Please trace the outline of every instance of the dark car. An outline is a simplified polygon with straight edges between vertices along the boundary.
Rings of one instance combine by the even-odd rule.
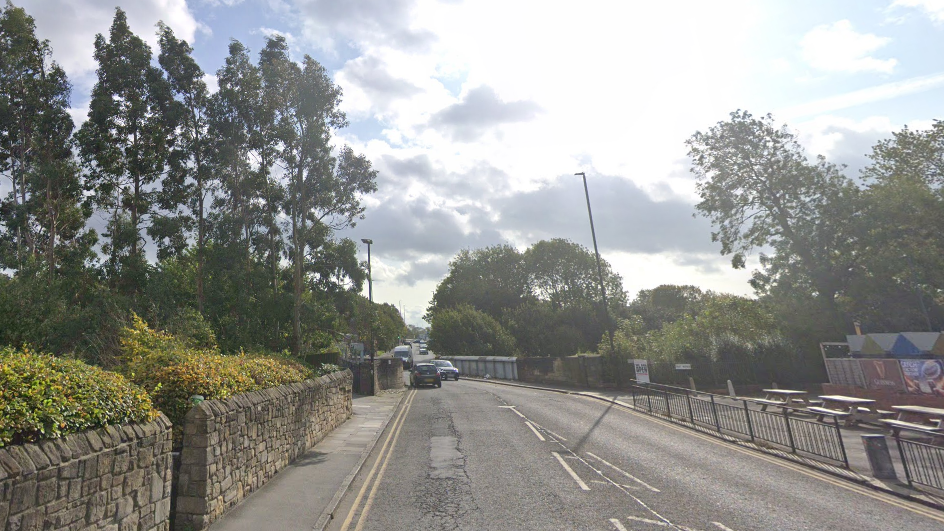
[[[458,380],[459,378],[459,370],[452,365],[450,361],[437,359],[430,362],[437,367],[443,380],[449,379]]]
[[[430,363],[421,363],[415,365],[410,374],[410,385],[413,387],[418,387],[421,385],[433,385],[437,387],[442,387],[442,378],[437,367]]]

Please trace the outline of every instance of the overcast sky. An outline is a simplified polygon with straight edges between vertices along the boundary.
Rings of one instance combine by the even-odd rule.
[[[352,124],[335,139],[369,155],[379,173],[379,192],[367,199],[367,217],[344,236],[373,239],[374,300],[402,306],[408,322],[417,325],[451,258],[458,250],[508,242],[522,249],[539,240],[562,236],[592,248],[579,170],[587,174],[601,254],[622,274],[628,295],[662,284],[691,284],[728,293],[749,294],[749,271],[734,271],[710,239],[710,224],[692,216],[696,199],[683,141],[740,108],[759,115],[769,112],[798,132],[809,151],[849,165],[848,175],[857,176],[873,143],[905,125],[922,128],[944,114],[944,0],[819,0],[618,2],[610,0],[572,2],[467,0],[13,0],[37,19],[39,37],[48,39],[75,86],[72,103],[77,124],[85,119],[96,64],[92,56],[95,33],[107,33],[117,3],[127,12],[131,28],[156,48],[155,25],[161,19],[195,47],[195,57],[210,76],[222,65],[230,38],[239,39],[256,54],[267,34],[284,33],[297,60],[307,53],[326,66],[345,93],[343,106]]]

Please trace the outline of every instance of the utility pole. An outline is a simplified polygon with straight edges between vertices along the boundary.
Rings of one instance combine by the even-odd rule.
[[[611,360],[616,360],[616,352],[614,338],[614,333],[612,328],[608,311],[608,305],[607,298],[602,270],[602,266],[597,244],[587,183],[585,172],[579,172],[574,174],[582,176],[586,200],[597,267],[599,282],[602,296],[603,306],[603,313],[608,334],[611,351]],[[620,368],[616,366],[617,386],[621,385]]]
[[[371,395],[375,395],[375,390],[374,386],[375,378],[374,369],[375,349],[373,333],[374,315],[374,309],[372,295],[372,286],[371,251],[372,239],[362,239],[361,241],[367,245],[368,257],[368,277],[370,310],[369,314],[369,342],[370,362],[371,384]]]

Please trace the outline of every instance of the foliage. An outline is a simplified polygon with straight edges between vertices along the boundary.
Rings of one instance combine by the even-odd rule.
[[[527,356],[565,356],[595,348],[608,326],[604,318],[596,258],[589,250],[568,240],[554,239],[535,243],[523,253],[508,245],[462,251],[451,261],[449,274],[438,286],[425,318],[431,322],[448,323],[452,321],[436,319],[436,313],[466,305],[489,316],[514,338],[514,349]],[[611,316],[620,314],[625,306],[626,298],[621,279],[606,262],[601,262]],[[433,324],[431,336],[437,335]]]
[[[442,309],[433,314],[429,344],[430,349],[442,355],[455,356],[517,356],[514,338],[494,319],[486,313],[478,310],[467,304],[462,304],[454,308]]]
[[[139,317],[134,315],[132,325],[124,329],[121,339],[121,371],[133,381],[149,391],[156,407],[166,414],[175,426],[182,425],[183,418],[192,406],[191,396],[200,395],[207,399],[224,399],[233,395],[301,381],[311,377],[313,372],[297,361],[279,355],[222,355],[215,347],[203,349],[192,348],[186,341],[167,333],[153,330]]]
[[[117,424],[152,421],[158,415],[147,393],[118,374],[103,370],[76,360],[35,353],[27,349],[0,348],[0,404],[4,405],[0,413],[0,446],[61,437],[66,434]]]
[[[770,114],[759,119],[744,111],[735,111],[728,122],[720,122],[705,133],[696,132],[687,142],[701,201],[696,207],[697,211],[710,219],[716,229],[711,239],[721,243],[721,254],[732,256],[732,265],[736,268],[745,267],[746,256],[758,247],[771,247],[775,254],[761,256],[762,270],[755,274],[752,284],[760,294],[771,292],[782,282],[814,294],[834,315],[830,318],[837,331],[843,327],[842,318],[835,305],[835,297],[847,287],[860,255],[856,250],[856,230],[861,207],[859,190],[840,168],[819,157],[815,163],[810,162],[794,135],[785,127],[777,128]]]

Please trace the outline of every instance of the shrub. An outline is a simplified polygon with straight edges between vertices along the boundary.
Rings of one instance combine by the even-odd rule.
[[[91,366],[77,360],[58,358],[51,355],[4,347],[0,352],[0,446],[58,438],[66,434],[117,424],[152,421],[158,414],[146,392],[139,387],[128,382],[122,375]]]
[[[191,397],[198,394],[206,399],[225,399],[233,395],[269,388],[310,378],[315,372],[297,361],[281,355],[270,356],[255,354],[224,355],[214,348],[198,349],[187,346],[192,344],[175,336],[150,329],[142,319],[134,315],[131,327],[126,328],[121,335],[121,351],[122,372],[149,391],[156,407],[166,414],[175,426],[174,435],[175,444],[180,444],[182,437],[180,430],[184,417],[192,406]]]

